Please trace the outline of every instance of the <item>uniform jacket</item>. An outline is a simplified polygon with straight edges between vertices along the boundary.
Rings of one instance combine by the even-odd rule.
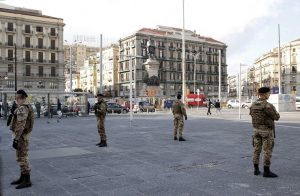
[[[95,114],[97,117],[101,117],[102,115],[102,117],[106,115],[107,111],[107,105],[106,103],[102,98],[99,102],[95,103],[94,107],[95,113]]]
[[[187,116],[185,107],[183,103],[179,100],[175,100],[174,104],[173,102],[172,111],[174,116],[182,116],[180,117],[184,116]]]
[[[266,100],[260,99],[258,99],[258,100],[254,102],[250,108],[250,114],[252,118],[252,123],[254,128],[259,129],[272,129],[272,131],[275,127],[275,125],[274,121],[277,120],[275,121],[279,120],[280,116],[273,105]]]

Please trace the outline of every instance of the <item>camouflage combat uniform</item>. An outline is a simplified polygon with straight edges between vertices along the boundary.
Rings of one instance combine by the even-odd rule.
[[[18,106],[14,113],[14,116],[11,125],[11,129],[13,132],[13,137],[14,139],[18,139],[18,148],[16,151],[17,162],[19,163],[21,169],[21,173],[24,174],[30,174],[30,170],[31,171],[28,159],[28,154],[29,140],[31,132],[33,127],[34,117],[32,106],[28,103],[25,103]]]
[[[105,126],[105,118],[107,110],[107,106],[106,102],[102,99],[94,105],[95,114],[97,118],[97,124],[98,132],[100,137],[100,141],[106,141],[107,137],[106,139]]]
[[[259,164],[260,152],[261,154],[262,147],[264,151],[264,166],[270,166],[271,162],[272,153],[274,145],[274,136],[275,126],[274,122],[275,120],[279,120],[280,116],[273,105],[262,99],[258,99],[257,101],[253,103],[250,109],[250,114],[252,118],[252,122],[254,130],[253,139],[253,145],[254,149],[253,154],[253,164]]]
[[[182,137],[182,135],[184,124],[184,115],[185,117],[187,116],[185,107],[183,103],[179,100],[177,100],[173,103],[172,110],[174,117],[174,137],[177,137],[177,129],[179,132],[179,137]]]

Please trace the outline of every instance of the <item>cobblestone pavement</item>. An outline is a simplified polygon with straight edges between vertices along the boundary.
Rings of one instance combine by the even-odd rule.
[[[142,114],[135,115],[130,128],[129,115],[108,115],[106,123],[108,142],[108,148],[100,148],[94,145],[98,142],[98,134],[96,128],[96,122],[94,117],[79,117],[65,118],[58,121],[54,119],[37,119],[31,139],[30,150],[30,160],[32,167],[32,188],[17,190],[9,183],[19,175],[19,169],[15,161],[14,151],[11,146],[11,140],[10,131],[6,128],[4,120],[0,120],[1,192],[3,196],[33,195],[37,196],[50,195],[88,195],[141,196],[146,195],[179,196],[202,195],[227,196],[278,195],[300,195],[300,147],[300,113],[288,114],[282,114],[282,122],[277,123],[276,140],[271,169],[280,176],[276,179],[269,179],[253,175],[251,156],[252,152],[251,141],[252,128],[245,110],[242,121],[237,120],[237,110],[226,111],[206,117],[204,109],[189,111],[189,116],[184,131],[185,142],[174,141],[172,135],[172,118],[168,111],[158,113]]]

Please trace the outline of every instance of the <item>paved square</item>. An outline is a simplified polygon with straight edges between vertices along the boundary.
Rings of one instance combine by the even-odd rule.
[[[299,120],[290,121],[288,114],[283,115],[283,120],[277,124],[275,147],[273,156],[271,169],[280,176],[276,179],[269,179],[253,175],[251,137],[252,132],[251,125],[246,114],[243,121],[234,120],[225,110],[222,114],[210,117],[204,116],[205,111],[191,111],[184,130],[185,142],[174,141],[172,135],[172,117],[169,113],[136,115],[130,129],[128,115],[108,115],[106,125],[108,140],[108,148],[100,148],[94,145],[98,142],[98,134],[96,128],[96,122],[94,117],[72,118],[65,118],[58,122],[54,118],[47,123],[48,119],[37,119],[32,135],[29,152],[32,169],[32,188],[17,190],[9,183],[19,175],[19,168],[15,160],[14,151],[11,146],[11,140],[10,131],[6,128],[4,120],[0,120],[1,140],[0,146],[1,164],[1,191],[3,196],[32,195],[38,196],[49,195],[95,195],[132,196],[153,195],[172,196],[177,195],[188,196],[213,195],[217,196],[224,195],[300,195],[300,124]],[[300,119],[300,113],[296,113],[297,118]]]

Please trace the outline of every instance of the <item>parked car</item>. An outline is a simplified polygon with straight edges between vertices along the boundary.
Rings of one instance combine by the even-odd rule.
[[[153,104],[149,103],[150,102],[140,101],[142,102],[137,102],[139,103],[135,105],[133,109],[133,112],[155,112],[155,108]]]
[[[116,103],[108,102],[107,105],[108,106],[107,109],[107,113],[116,113],[120,114],[122,113],[124,114],[129,112],[129,110],[125,107],[121,106],[121,105]]]
[[[228,100],[227,102],[227,106],[226,104],[227,108],[231,109],[232,108],[238,108],[239,106],[239,100],[233,99],[235,100]]]

